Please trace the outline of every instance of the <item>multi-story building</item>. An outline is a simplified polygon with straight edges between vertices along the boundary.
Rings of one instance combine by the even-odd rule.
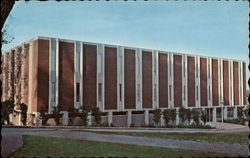
[[[97,107],[107,116],[102,118],[110,123],[122,126],[127,126],[132,123],[136,125],[152,123],[152,119],[151,110],[158,109],[176,108],[178,112],[179,107],[192,108],[199,108],[206,109],[211,116],[212,120],[216,120],[216,109],[220,109],[223,106],[224,117],[227,117],[227,111],[237,114],[237,107],[242,106],[247,104],[246,93],[246,65],[243,61],[212,57],[178,53],[147,49],[96,43],[78,41],[44,37],[37,37],[14,48],[2,55],[3,67],[2,79],[3,83],[2,87],[3,91],[2,100],[6,100],[13,96],[16,103],[24,103],[28,105],[28,113],[32,116],[37,117],[40,106],[46,106],[50,113],[53,106],[61,106],[62,111],[71,112],[75,108],[82,106]]]

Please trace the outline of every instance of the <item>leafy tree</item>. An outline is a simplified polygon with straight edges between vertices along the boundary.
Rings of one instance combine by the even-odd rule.
[[[21,122],[22,122],[24,126],[26,126],[27,118],[27,114],[28,106],[26,104],[22,103],[18,106],[20,106],[21,120]]]
[[[9,115],[15,112],[14,108],[15,106],[14,101],[12,100],[7,100],[3,102],[2,103],[1,111],[2,119],[2,125],[6,120],[7,124],[11,123],[9,121]]]
[[[42,125],[46,125],[47,120],[49,119],[49,115],[47,114],[46,114],[48,110],[47,110],[45,106],[44,105],[40,107],[39,112],[40,113],[39,117],[42,121]]]
[[[167,109],[163,111],[163,117],[165,121],[165,122],[167,126],[170,120],[174,122],[176,119],[176,109]]]
[[[199,123],[200,113],[198,109],[192,109],[192,118],[197,126],[198,124],[199,126]]]
[[[159,109],[155,109],[153,112],[153,120],[157,126],[159,124],[161,116],[161,110]]]
[[[101,119],[101,113],[98,107],[95,107],[91,109],[92,113],[92,116],[94,116],[95,122],[96,125],[100,125]]]

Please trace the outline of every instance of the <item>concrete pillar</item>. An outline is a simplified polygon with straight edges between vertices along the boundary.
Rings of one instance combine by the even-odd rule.
[[[180,121],[179,116],[179,108],[176,108],[176,125],[179,125]]]
[[[236,105],[233,109],[233,118],[236,119],[238,118],[238,112],[237,107]]]
[[[63,113],[63,118],[62,125],[64,126],[68,126],[68,112],[66,111],[61,112]]]
[[[212,110],[212,118],[213,122],[217,122],[217,116],[216,112],[216,108],[215,106]]]
[[[132,112],[131,111],[127,111],[127,125],[129,128],[132,123]]]
[[[144,119],[145,125],[149,125],[149,111],[147,109],[144,113]]]
[[[91,112],[89,112],[87,118],[88,123],[87,121],[89,127],[90,126],[92,125],[92,117]]]
[[[21,116],[22,118],[20,111],[17,116],[18,116],[18,125],[21,126],[23,125],[21,121]]]
[[[113,115],[112,111],[109,111],[108,114],[108,125],[111,126],[113,119]]]
[[[223,112],[224,119],[227,119],[228,114],[227,113],[228,109],[227,111],[227,107],[224,107],[223,111],[224,113]]]
[[[160,125],[160,126],[164,126],[165,125],[165,121],[163,117],[163,111],[165,110],[161,110]]]

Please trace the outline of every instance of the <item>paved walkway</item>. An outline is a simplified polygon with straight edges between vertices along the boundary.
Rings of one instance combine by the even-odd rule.
[[[79,140],[84,140],[95,141],[115,143],[141,145],[158,147],[169,148],[188,150],[203,152],[212,152],[224,154],[227,156],[237,156],[241,155],[244,156],[249,155],[248,145],[233,144],[217,143],[198,142],[194,141],[182,140],[177,140],[158,138],[140,137],[136,136],[114,135],[110,135],[93,133],[89,132],[75,131],[67,129],[33,129],[25,128],[27,129],[17,128],[5,128],[1,131],[3,132],[3,136],[8,136],[4,133],[19,135],[27,135],[44,136],[48,136],[60,138],[67,138]]]
[[[10,132],[10,134],[6,133],[2,133],[2,137],[1,144],[2,149],[1,152],[2,156],[7,156],[15,151],[20,147],[23,145],[23,140],[22,135],[11,134]]]

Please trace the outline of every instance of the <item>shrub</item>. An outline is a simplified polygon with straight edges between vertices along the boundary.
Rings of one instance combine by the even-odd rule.
[[[3,102],[2,101],[1,112],[2,117],[1,121],[3,125],[6,120],[7,124],[11,123],[9,121],[9,115],[15,112],[14,108],[15,106],[14,101],[12,100],[7,100]]]
[[[42,121],[42,125],[46,125],[47,120],[49,119],[49,115],[47,114],[45,113],[47,113],[47,109],[46,109],[45,105],[42,105],[39,110],[40,115],[39,116],[39,117]]]
[[[87,126],[88,124],[88,117],[87,119],[89,110],[85,107],[82,106],[81,109],[80,114],[80,118],[81,118],[83,122],[83,126]]]
[[[92,110],[92,116],[94,117],[95,121],[95,125],[100,125],[101,121],[101,113],[98,107],[93,107],[95,108],[92,108],[91,112]]]
[[[200,113],[198,109],[192,109],[192,118],[197,126],[198,124],[199,126],[199,123]]]
[[[179,109],[179,117],[181,118],[182,122],[185,122],[188,118],[188,122],[190,122],[191,116],[189,119],[190,113],[190,109],[186,109],[182,107]]]
[[[160,121],[161,115],[161,110],[159,109],[155,109],[153,112],[153,120],[158,127]]]
[[[207,117],[206,112],[207,111],[203,110],[201,112],[201,119],[203,122],[205,126],[207,119]]]
[[[243,109],[244,121],[249,121],[249,105],[246,105],[248,106]]]
[[[52,113],[52,117],[55,119],[56,125],[60,125],[60,119],[62,116],[62,114],[60,114],[60,109],[58,105],[57,107],[53,107]]]
[[[163,111],[163,117],[165,121],[166,125],[170,125],[168,124],[170,120],[174,122],[176,119],[176,109],[167,109]]]
[[[28,106],[26,104],[22,103],[20,105],[21,121],[24,126],[26,126],[27,118],[27,114]]]

